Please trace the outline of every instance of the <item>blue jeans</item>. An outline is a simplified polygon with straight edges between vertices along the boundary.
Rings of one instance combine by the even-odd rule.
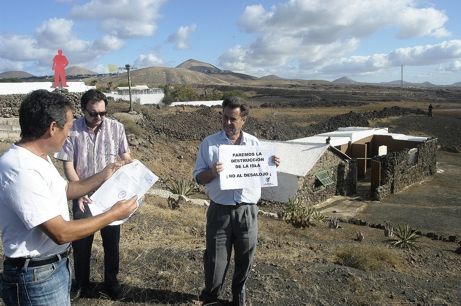
[[[3,300],[6,305],[38,305],[63,306],[70,305],[70,296],[71,274],[69,259],[66,257],[51,264],[35,267],[17,267],[4,263],[1,288]]]

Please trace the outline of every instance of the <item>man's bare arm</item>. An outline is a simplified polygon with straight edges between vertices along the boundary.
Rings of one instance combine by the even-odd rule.
[[[130,199],[117,202],[111,209],[102,214],[90,218],[68,221],[64,220],[62,216],[58,216],[45,222],[40,225],[41,230],[57,244],[62,244],[74,241],[88,236],[100,229],[115,221],[124,219],[130,216],[137,207],[136,201],[138,196],[135,196]]]

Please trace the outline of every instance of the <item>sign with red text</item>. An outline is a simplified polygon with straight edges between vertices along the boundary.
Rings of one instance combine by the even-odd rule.
[[[271,158],[275,155],[275,148],[268,146],[252,146],[230,145],[219,145],[219,161],[223,163],[224,169],[220,174],[220,186],[221,190],[268,187],[278,186],[276,167]]]

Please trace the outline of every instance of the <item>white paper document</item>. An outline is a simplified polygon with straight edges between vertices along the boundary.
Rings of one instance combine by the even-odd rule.
[[[158,177],[137,159],[132,162],[123,166],[114,173],[90,198],[92,203],[88,205],[93,216],[98,215],[110,209],[117,201],[128,199],[135,195],[138,195],[138,208],[141,203],[142,196],[149,190],[158,179]],[[109,225],[118,225],[123,223],[129,218],[114,222]]]
[[[275,154],[275,149],[270,146],[251,146],[229,145],[219,145],[219,161],[224,164],[224,169],[220,174],[220,186],[221,190],[261,187],[272,187],[278,185],[276,166],[271,157]]]

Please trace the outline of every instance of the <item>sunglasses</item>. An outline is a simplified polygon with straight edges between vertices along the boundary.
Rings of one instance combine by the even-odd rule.
[[[95,118],[99,116],[102,117],[106,115],[107,113],[107,111],[99,112],[86,110],[86,111],[90,117],[94,117]]]

